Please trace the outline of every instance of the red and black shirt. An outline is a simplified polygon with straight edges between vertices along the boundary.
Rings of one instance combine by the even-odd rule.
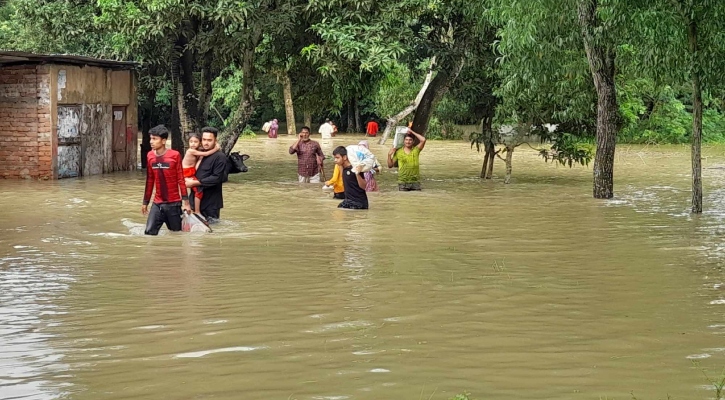
[[[183,200],[188,200],[187,190],[183,173],[181,157],[178,151],[167,149],[164,154],[158,155],[152,150],[147,155],[147,176],[143,204],[148,205],[155,186],[155,192],[154,204],[181,202]]]

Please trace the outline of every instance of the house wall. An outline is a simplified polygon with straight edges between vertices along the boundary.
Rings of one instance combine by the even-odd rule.
[[[132,71],[114,71],[102,68],[53,65],[50,70],[53,81],[53,93],[51,106],[54,131],[56,138],[58,128],[69,120],[58,120],[58,107],[77,107],[81,140],[81,167],[83,176],[112,172],[116,170],[132,170],[136,168],[137,159],[136,155],[137,111],[134,75]],[[113,106],[126,106],[126,147],[125,160],[122,165],[114,164],[112,129],[113,123]],[[56,177],[58,171],[56,162]]]
[[[24,65],[0,68],[0,178],[21,179],[41,178],[46,179],[53,177],[52,148],[52,129],[50,101],[50,70],[48,66],[36,65]]]
[[[71,165],[75,161],[80,163],[79,174],[85,176],[123,170],[134,170],[137,164],[137,120],[136,78],[133,71],[116,71],[94,67],[82,67],[50,64],[46,65],[20,65],[0,68],[0,178],[15,179],[54,179],[59,177],[59,169],[65,169],[70,153]],[[117,154],[114,163],[113,142],[113,106],[126,107],[125,154]],[[60,147],[65,152],[59,160],[59,130],[65,134],[72,131],[80,133],[80,144],[75,149],[77,153],[67,151],[69,147]],[[59,121],[59,106],[64,109]]]

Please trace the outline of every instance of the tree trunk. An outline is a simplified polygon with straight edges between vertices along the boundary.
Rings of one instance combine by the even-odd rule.
[[[147,166],[147,153],[151,151],[149,130],[151,129],[153,109],[152,101],[154,92],[149,93],[147,92],[146,98],[147,100],[142,103],[142,111],[139,113],[141,118],[141,132],[142,136],[141,147],[141,165],[144,170]]]
[[[380,139],[378,144],[384,145],[395,127],[400,120],[404,118],[416,109],[431,82],[433,75],[433,67],[435,64],[435,58],[431,60],[431,65],[421,88],[413,102],[399,113],[391,117],[387,118],[386,126]]]
[[[495,146],[493,141],[493,137],[492,125],[493,117],[487,115],[482,122],[482,130],[485,135],[484,144],[484,159],[482,168],[480,178],[485,179],[491,179],[493,170],[493,166],[495,155]]]
[[[183,35],[177,40],[176,47],[176,52],[181,52],[178,57],[179,73],[178,89],[177,93],[178,97],[178,107],[180,126],[184,143],[188,141],[189,135],[197,130],[196,121],[200,117],[199,108],[199,104],[195,87],[194,77],[195,61],[194,51],[188,45],[187,39]]]
[[[701,156],[702,126],[702,120],[703,108],[700,77],[699,64],[697,57],[698,48],[697,35],[697,23],[691,19],[688,23],[688,31],[689,47],[692,65],[693,103],[693,126],[691,150],[692,176],[692,213],[702,213],[703,207],[702,173]]]
[[[616,139],[619,128],[618,107],[615,83],[615,63],[616,53],[614,47],[602,42],[601,33],[597,31],[602,29],[597,17],[598,0],[580,0],[578,8],[578,15],[588,62],[597,94],[597,125],[596,138],[597,146],[593,171],[594,178],[593,187],[593,198],[608,199],[613,197],[613,173]]]
[[[238,108],[235,112],[232,119],[229,124],[220,145],[225,154],[230,154],[240,136],[254,112],[254,83],[256,70],[254,65],[255,61],[255,50],[261,38],[261,32],[257,32],[251,41],[247,43],[243,51],[242,70],[243,75],[242,80],[242,97]]]
[[[492,175],[494,166],[495,154],[495,146],[491,141],[489,150],[487,151],[489,159],[488,170],[487,168],[485,179],[492,179]]]
[[[359,98],[355,98],[354,101],[355,124],[355,131],[359,133],[359,132],[363,132],[360,116],[359,102]]]
[[[173,95],[171,97],[171,119],[168,127],[171,132],[171,148],[184,154],[184,142],[181,129],[180,128],[180,116],[179,105],[181,96],[179,94],[180,89],[179,76],[179,60],[176,55],[172,55],[171,69]]]
[[[212,83],[213,79],[212,72],[212,62],[213,58],[211,50],[203,54],[200,87],[198,106],[199,108],[195,123],[196,128],[200,130],[203,127],[208,124],[212,95]]]
[[[309,110],[305,110],[304,113],[304,125],[311,129],[312,121],[312,115],[310,111]]]
[[[464,58],[460,58],[450,62],[446,65],[442,65],[442,67],[433,79],[425,92],[416,110],[413,122],[412,130],[424,136],[427,131],[430,119],[434,111],[437,104],[449,89],[460,73],[464,64]]]
[[[506,152],[506,156],[505,160],[506,168],[506,173],[504,181],[505,184],[509,184],[511,179],[512,171],[512,155],[514,151],[515,147],[508,147],[507,145]]]
[[[284,99],[286,116],[287,128],[287,135],[295,135],[297,130],[296,127],[294,110],[292,94],[292,85],[291,80],[287,71],[282,71],[281,76],[283,87],[283,95]]]
[[[352,99],[348,104],[347,123],[347,127],[346,132],[350,133],[354,132],[354,107]]]
[[[482,179],[486,179],[489,161],[489,152],[487,146],[486,146],[484,154],[484,158],[482,168],[480,175],[481,180]]]

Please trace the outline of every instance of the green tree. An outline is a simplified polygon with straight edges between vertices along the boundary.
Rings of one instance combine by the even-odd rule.
[[[722,91],[721,77],[725,71],[725,45],[723,40],[725,36],[725,3],[715,0],[657,0],[637,3],[639,12],[632,14],[631,24],[640,27],[631,31],[632,41],[638,46],[640,57],[638,64],[643,71],[659,80],[665,80],[675,84],[689,81],[691,85],[692,121],[691,146],[692,160],[692,213],[701,213],[703,208],[701,150],[703,123],[703,93]]]

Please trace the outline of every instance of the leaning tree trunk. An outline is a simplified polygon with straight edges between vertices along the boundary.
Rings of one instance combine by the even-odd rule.
[[[596,138],[597,146],[593,171],[594,178],[593,187],[593,198],[607,199],[613,197],[613,173],[616,139],[619,127],[618,110],[615,82],[615,61],[616,53],[614,47],[602,42],[601,32],[596,32],[603,29],[599,22],[596,14],[599,0],[580,0],[578,11],[579,20],[588,61],[597,94],[597,123]]]
[[[283,87],[283,95],[284,99],[286,116],[287,126],[287,135],[295,135],[297,130],[296,128],[293,102],[292,93],[292,85],[291,80],[287,71],[282,71],[281,76]]]
[[[354,106],[355,124],[355,128],[356,132],[363,132],[360,116],[359,102],[358,98],[354,98]]]
[[[699,67],[698,66],[697,54],[698,50],[697,33],[697,23],[691,19],[688,24],[688,30],[689,48],[693,63],[691,68],[693,89],[693,126],[691,150],[692,176],[692,213],[702,213],[703,207],[702,171],[701,158],[702,125],[703,107]]]
[[[251,40],[247,42],[243,51],[242,70],[242,90],[240,103],[231,121],[227,127],[220,145],[225,154],[230,154],[240,136],[254,112],[254,83],[256,70],[255,69],[255,50],[261,38],[261,32],[257,31]]]
[[[312,121],[312,115],[310,111],[305,109],[303,119],[304,117],[304,125],[311,129]]]
[[[431,82],[433,75],[433,67],[435,64],[435,57],[431,61],[431,65],[422,86],[413,102],[399,113],[387,119],[386,126],[380,139],[378,144],[384,145],[395,127],[400,120],[404,118],[416,109]]]
[[[431,116],[436,106],[440,100],[445,94],[461,72],[464,62],[464,58],[462,57],[441,66],[442,67],[427,88],[421,99],[416,110],[413,122],[412,130],[424,136],[427,131]]]

